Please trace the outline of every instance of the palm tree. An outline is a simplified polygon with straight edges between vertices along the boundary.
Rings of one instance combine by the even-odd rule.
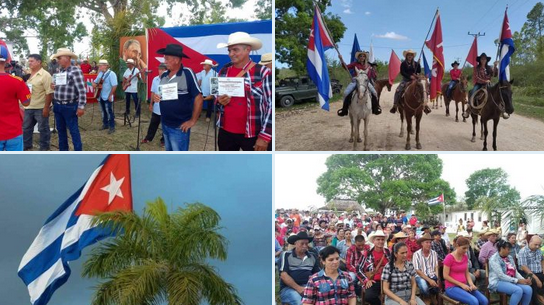
[[[148,202],[142,216],[129,212],[120,211],[104,213],[97,216],[94,223],[113,229],[117,236],[99,244],[92,252],[90,257],[84,264],[83,277],[97,277],[107,279],[98,285],[92,301],[93,305],[123,304],[130,305],[155,304],[170,304],[199,305],[204,299],[211,305],[228,305],[243,304],[235,288],[220,277],[215,268],[207,263],[208,258],[226,260],[228,243],[222,235],[218,233],[220,217],[212,208],[200,203],[187,204],[185,208],[178,208],[173,214],[169,214],[165,202],[159,197],[153,202]]]

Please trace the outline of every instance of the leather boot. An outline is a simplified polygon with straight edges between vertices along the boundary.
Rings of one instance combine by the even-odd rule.
[[[371,95],[372,107],[372,113],[376,115],[382,114],[381,113],[382,111],[380,106],[379,103],[378,98],[373,95]]]
[[[348,94],[344,99],[342,108],[337,111],[338,116],[344,116],[348,115],[348,110],[351,103],[351,94]]]

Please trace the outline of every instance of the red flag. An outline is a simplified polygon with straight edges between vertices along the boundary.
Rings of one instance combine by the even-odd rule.
[[[476,69],[477,65],[477,61],[476,59],[478,55],[477,46],[477,36],[475,36],[474,39],[473,43],[471,47],[467,56],[466,61],[472,65],[473,67],[473,74],[475,74]],[[475,85],[476,81],[476,80],[473,76],[473,82]]]
[[[389,62],[388,71],[389,78],[389,82],[392,86],[394,80],[400,72],[400,70],[401,62],[395,52],[392,50]]]
[[[432,101],[437,98],[438,93],[441,93],[441,83],[444,73],[444,66],[443,45],[442,32],[439,12],[437,10],[437,20],[435,26],[435,28],[430,40],[424,42],[433,54],[433,63],[431,77],[430,97]]]
[[[108,156],[107,160],[93,173],[94,179],[92,183],[89,187],[76,212],[76,215],[86,214],[90,215],[94,215],[98,212],[106,212],[118,210],[132,211],[132,196],[129,154],[117,154]]]

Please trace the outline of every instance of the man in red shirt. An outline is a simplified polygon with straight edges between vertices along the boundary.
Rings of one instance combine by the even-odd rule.
[[[451,100],[451,92],[455,86],[459,83],[459,81],[461,74],[462,70],[458,69],[459,63],[456,61],[450,65],[453,67],[450,71],[451,80],[448,87],[446,94],[446,96],[450,98]]]
[[[243,32],[236,32],[229,35],[228,43],[218,43],[217,48],[228,48],[228,53],[231,61],[220,70],[218,77],[244,78],[244,97],[229,96],[225,94],[218,97],[216,101],[220,104],[219,109],[218,127],[220,127],[218,138],[218,146],[220,151],[237,151],[241,149],[245,151],[262,151],[271,150],[272,130],[272,73],[270,69],[253,62],[249,56],[251,51],[258,50],[262,47],[262,41]]]
[[[5,73],[5,65],[9,55],[7,48],[4,46],[0,46],[0,84],[2,84],[0,87],[0,151],[23,151],[23,131],[22,126],[23,122],[24,112],[19,105],[19,100],[23,106],[29,106],[31,94],[28,88],[21,78]]]
[[[89,74],[91,72],[92,68],[93,67],[89,64],[87,59],[84,59],[82,64],[80,66],[81,69],[84,74]]]

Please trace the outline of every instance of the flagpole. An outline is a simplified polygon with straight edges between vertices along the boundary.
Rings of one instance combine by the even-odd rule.
[[[323,23],[323,25],[329,36],[332,39],[334,47],[340,57],[340,53],[339,51],[336,43],[334,38],[333,38],[332,34],[329,30],[324,17],[323,16],[317,4],[317,3],[314,2],[315,7],[319,13],[322,18],[321,19]],[[346,68],[347,68],[347,66],[343,60],[341,58],[340,60],[342,65]],[[352,76],[350,72],[346,69],[346,71],[349,75],[349,76],[351,80]]]
[[[445,227],[446,221],[446,208],[445,199],[443,202],[443,213],[444,225]],[[443,195],[442,193],[442,197],[443,199]]]
[[[424,40],[421,50],[420,55],[419,53],[418,63],[420,60],[422,55],[421,55],[425,46],[425,42],[427,41],[428,36],[430,33],[435,20],[437,15],[438,15],[439,10],[438,6],[437,9],[433,18],[429,29],[425,39]],[[434,57],[434,54],[433,55]]]

